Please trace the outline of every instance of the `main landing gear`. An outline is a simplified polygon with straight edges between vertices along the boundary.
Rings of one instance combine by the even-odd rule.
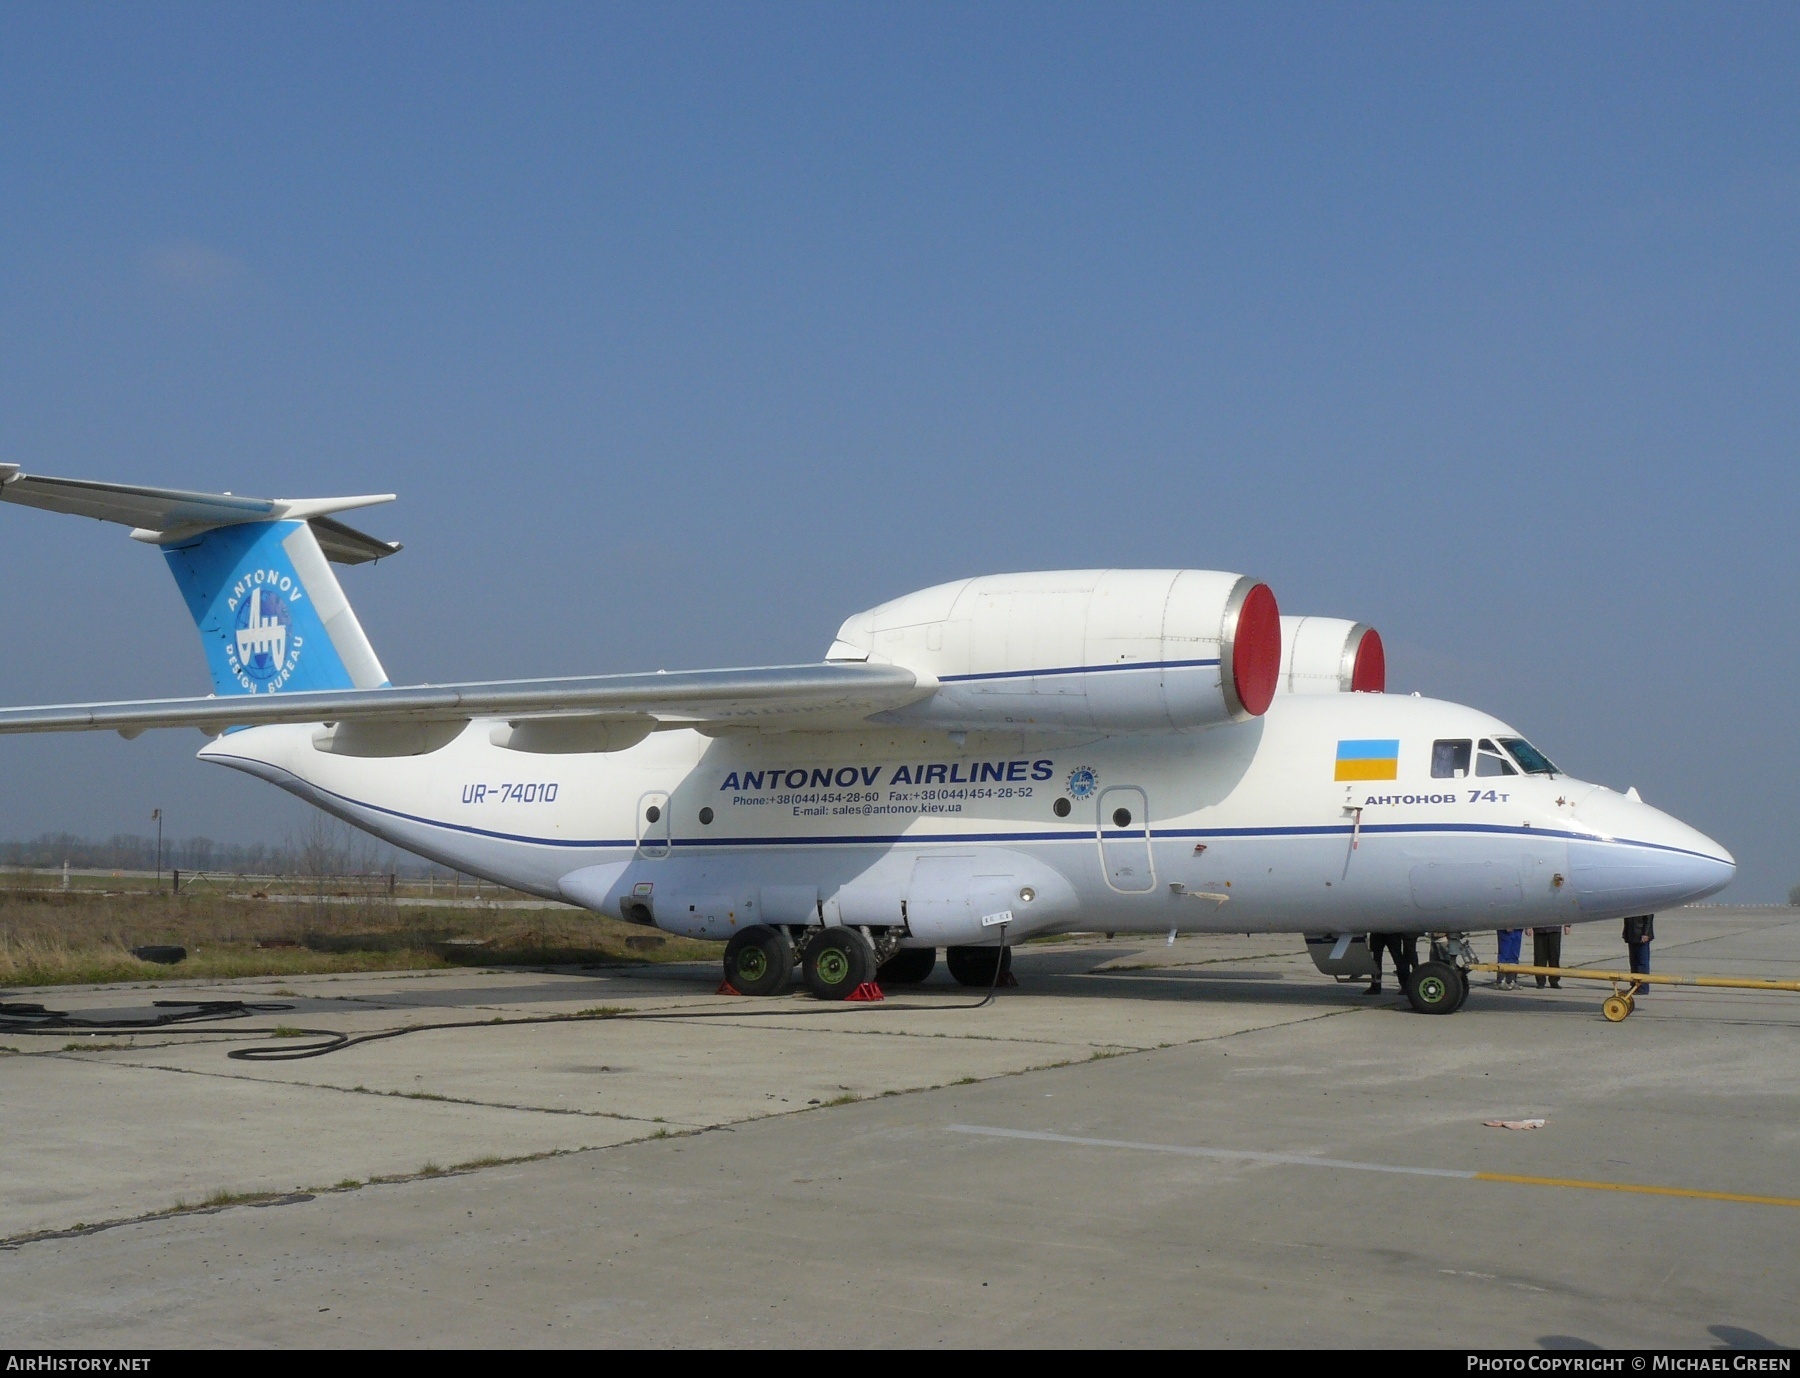
[[[753,925],[736,932],[727,943],[723,959],[724,979],[731,989],[742,995],[767,996],[779,995],[791,986],[797,962],[804,984],[821,1000],[843,1000],[864,984],[874,980],[880,963],[875,942],[859,928],[800,928],[798,944],[786,929],[765,925]],[[927,971],[934,954],[926,951]]]
[[[945,950],[946,965],[953,978],[963,986],[981,988],[1014,984],[1011,977],[1011,948],[979,947],[952,947]]]
[[[723,963],[725,980],[730,989],[742,995],[775,996],[791,988],[797,966],[807,988],[820,1000],[843,1000],[869,981],[883,986],[918,985],[935,971],[938,952],[932,948],[900,948],[898,930],[808,926],[791,929],[755,924],[736,932],[726,944]],[[1011,947],[953,947],[945,950],[946,966],[958,984],[984,989],[1011,984]]]
[[[735,933],[727,944],[723,960],[725,979],[733,989],[744,995],[776,995],[785,990],[791,982],[795,960],[794,947],[786,932],[774,927],[755,925]]]
[[[898,950],[878,967],[876,982],[882,986],[895,985],[914,985],[924,982],[936,968],[937,953],[934,947]]]
[[[877,966],[874,946],[859,929],[838,927],[823,930],[806,945],[802,966],[805,982],[814,995],[821,1000],[843,1000],[859,987],[873,979]]]

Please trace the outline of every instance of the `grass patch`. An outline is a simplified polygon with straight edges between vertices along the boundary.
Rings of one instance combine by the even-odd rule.
[[[209,1193],[201,1202],[193,1203],[178,1198],[174,1206],[158,1214],[170,1214],[251,1204],[278,1199],[287,1193],[268,1191],[238,1192],[225,1189],[219,1189]]]
[[[273,1199],[281,1193],[267,1192],[237,1192],[221,1189],[208,1194],[203,1203],[206,1207],[219,1207],[250,1203],[248,1202]]]
[[[213,980],[475,967],[612,965],[717,959],[717,943],[671,938],[653,947],[631,944],[644,930],[579,909],[409,908],[403,899],[317,905],[202,892],[178,896],[145,892],[48,891],[0,886],[0,988],[125,982],[169,984],[188,979]],[[189,959],[174,967],[145,963],[129,950],[147,944],[177,944],[188,948]]]

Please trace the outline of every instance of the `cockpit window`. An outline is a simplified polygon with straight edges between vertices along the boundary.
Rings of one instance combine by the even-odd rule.
[[[1482,739],[1479,744],[1480,749],[1477,755],[1476,771],[1477,777],[1505,776],[1515,775],[1519,773],[1510,760],[1501,754],[1492,740]]]
[[[1518,738],[1501,738],[1500,743],[1527,774],[1555,775],[1561,773],[1545,756],[1528,742]]]
[[[1468,775],[1472,750],[1471,739],[1450,739],[1434,741],[1431,762],[1431,774],[1433,778],[1463,778]]]

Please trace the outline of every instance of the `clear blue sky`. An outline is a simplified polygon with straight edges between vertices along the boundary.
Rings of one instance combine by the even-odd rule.
[[[1228,568],[1268,578],[1286,611],[1362,617],[1385,632],[1394,686],[1456,698],[1506,716],[1576,774],[1639,791],[1730,845],[1743,865],[1732,898],[1777,899],[1796,881],[1796,441],[1800,434],[1800,7],[1786,5],[915,5],[10,5],[0,10],[0,458],[43,472],[280,495],[399,490],[366,525],[409,549],[344,581],[397,681],[815,660],[844,615],[911,588],[976,571],[1107,564]],[[0,703],[204,692],[204,663],[162,562],[119,531],[9,508],[0,513]],[[144,830],[159,805],[176,833],[279,842],[300,809],[268,786],[193,762],[194,734],[0,741],[0,837]]]

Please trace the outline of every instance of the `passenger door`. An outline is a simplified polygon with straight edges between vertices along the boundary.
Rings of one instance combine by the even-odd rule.
[[[1145,792],[1138,787],[1116,786],[1105,790],[1098,796],[1096,826],[1103,870],[1108,886],[1121,893],[1143,893],[1154,889],[1156,883],[1150,845],[1149,811]]]
[[[645,857],[662,857],[668,855],[670,846],[669,795],[665,791],[651,791],[641,795],[637,810],[637,843],[639,854]]]

